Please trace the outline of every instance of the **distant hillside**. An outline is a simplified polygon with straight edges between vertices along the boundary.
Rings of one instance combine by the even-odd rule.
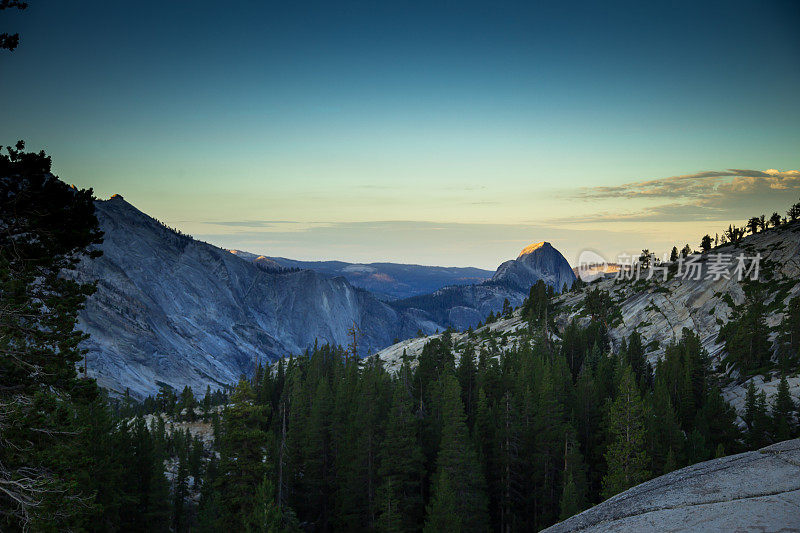
[[[459,330],[465,330],[483,321],[489,313],[496,313],[502,309],[506,299],[512,307],[520,305],[528,295],[531,286],[541,280],[558,292],[565,288],[571,287],[576,278],[567,261],[550,243],[540,242],[529,246],[522,250],[517,259],[507,261],[501,264],[491,279],[475,285],[446,287],[433,293],[393,302],[393,307],[402,311],[415,310],[432,321]]]
[[[381,301],[371,291],[351,285],[345,277],[303,268],[301,264],[226,251],[176,232],[136,209],[120,196],[94,203],[104,238],[101,258],[82,263],[78,276],[85,280],[98,280],[98,291],[90,297],[80,316],[79,327],[92,335],[86,343],[88,373],[113,392],[122,393],[127,387],[136,397],[154,393],[162,383],[180,389],[189,384],[198,394],[209,385],[214,388],[236,382],[240,375],[251,373],[257,364],[299,353],[317,344],[347,345],[352,341],[348,333],[355,323],[359,331],[359,354],[373,353],[399,339],[440,331],[452,326],[467,327],[502,309],[505,298],[516,304],[523,300],[525,292],[507,288],[499,281],[441,289],[432,296],[435,306],[426,306],[424,299],[415,305],[412,300]],[[337,269],[353,272],[375,268],[406,280],[418,290],[424,285],[484,271],[404,265],[338,265]],[[437,295],[458,292],[462,297],[451,300]]]
[[[237,250],[230,251],[241,257],[253,260],[266,267],[279,268],[308,269],[331,277],[342,276],[352,285],[368,290],[380,298],[387,301],[412,297],[433,292],[445,286],[475,284],[490,279],[495,272],[471,267],[445,267],[390,263],[350,263],[339,261],[301,261],[278,257],[267,257]]]

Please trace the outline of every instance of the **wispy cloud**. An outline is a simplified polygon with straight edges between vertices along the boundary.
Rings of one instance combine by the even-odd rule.
[[[727,221],[763,213],[782,210],[800,191],[800,171],[794,170],[785,171],[775,170],[728,169],[720,171],[704,171],[686,175],[639,181],[613,186],[586,187],[565,195],[570,198],[599,204],[599,210],[560,219],[562,223],[618,222],[676,222],[699,221]],[[604,201],[613,202],[612,209],[602,209]],[[627,209],[620,210],[618,201],[624,201]],[[651,205],[660,200],[666,203]]]
[[[278,220],[244,220],[240,221],[207,221],[204,223],[213,225],[233,227],[259,228],[277,226],[275,225],[294,224],[298,224],[298,221]]]
[[[682,198],[704,200],[719,198],[727,194],[746,193],[766,189],[782,190],[793,189],[800,189],[800,171],[795,170],[785,171],[770,169],[765,171],[742,169],[728,169],[723,171],[705,171],[692,174],[668,177],[628,183],[616,186],[602,186],[582,188],[570,196],[581,199],[592,200],[610,198],[634,199],[639,198]]]

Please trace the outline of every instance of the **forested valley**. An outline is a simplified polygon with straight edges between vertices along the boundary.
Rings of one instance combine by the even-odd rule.
[[[419,357],[403,359],[397,371],[388,371],[379,357],[358,358],[342,347],[322,345],[257,370],[229,389],[207,392],[199,401],[188,387],[181,392],[164,387],[158,396],[139,403],[126,395],[109,397],[81,367],[85,335],[75,329],[77,312],[96,288],[65,275],[81,260],[91,260],[102,237],[93,213],[91,190],[72,189],[50,174],[50,160],[44,154],[26,153],[21,143],[0,158],[3,183],[0,270],[0,349],[0,529],[7,531],[533,531],[551,525],[639,483],[690,464],[763,446],[798,435],[797,412],[784,377],[774,402],[750,388],[743,427],[721,395],[717,375],[697,335],[686,329],[653,367],[645,357],[644,339],[634,332],[619,346],[611,345],[606,325],[614,307],[589,287],[576,286],[597,309],[584,325],[574,321],[554,336],[555,295],[541,283],[534,286],[522,307],[503,311],[526,320],[521,342],[507,345],[489,328],[472,331],[456,346],[450,331],[428,341]],[[743,312],[737,331],[727,330],[733,353],[764,342],[763,311]],[[786,321],[789,334],[800,321],[796,301]],[[204,439],[190,425],[211,428]]]

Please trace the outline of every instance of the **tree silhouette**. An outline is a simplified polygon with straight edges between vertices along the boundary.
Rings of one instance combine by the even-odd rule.
[[[712,246],[712,241],[711,236],[707,234],[702,238],[700,246],[703,252],[707,252],[711,250]]]
[[[747,223],[747,227],[749,230],[751,234],[756,234],[758,231],[760,227],[760,218],[758,217],[751,217],[748,221]]]
[[[12,34],[6,33],[2,33],[0,36],[0,49],[5,49],[11,51],[15,50],[19,43],[19,33]],[[27,9],[27,3],[16,0],[0,0],[0,11],[12,8],[23,10]]]

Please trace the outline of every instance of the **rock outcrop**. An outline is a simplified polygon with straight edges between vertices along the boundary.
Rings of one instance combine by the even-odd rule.
[[[530,245],[521,251],[517,259],[504,262],[500,265],[492,278],[493,282],[527,293],[530,287],[540,280],[553,287],[558,292],[562,292],[565,286],[569,290],[576,278],[575,273],[561,253],[548,242],[540,242]]]
[[[760,257],[758,278],[767,297],[766,304],[770,310],[766,320],[775,349],[787,303],[800,293],[800,222],[795,222],[749,236],[737,244],[728,243],[696,257],[700,270],[699,279],[686,279],[680,276],[671,276],[666,282],[658,279],[658,272],[651,281],[617,281],[615,273],[591,283],[590,288],[607,291],[621,315],[621,320],[611,325],[609,334],[615,347],[637,330],[646,345],[648,359],[652,364],[663,355],[666,346],[681,337],[683,328],[696,332],[724,383],[723,396],[742,412],[744,392],[750,380],[771,398],[780,377],[742,379],[736,369],[724,362],[724,346],[718,339],[720,328],[731,319],[735,308],[745,303],[744,283],[733,272],[739,256],[747,258]],[[572,320],[584,321],[588,320],[583,304],[586,295],[585,291],[564,295],[560,302],[557,324],[561,329]],[[719,253],[733,264],[728,276],[707,275],[712,264],[718,262]],[[800,382],[793,378],[800,369],[793,369],[789,377],[793,396],[800,397]]]
[[[590,284],[589,288],[607,291],[622,317],[610,325],[609,334],[616,349],[635,331],[641,333],[650,363],[663,356],[666,345],[680,338],[685,327],[697,333],[708,352],[722,384],[722,396],[734,407],[740,416],[744,413],[744,398],[750,381],[754,384],[757,392],[764,391],[770,404],[774,399],[780,379],[779,372],[743,379],[734,367],[724,363],[724,345],[717,340],[721,326],[729,321],[735,306],[743,304],[745,298],[743,285],[734,275],[717,279],[686,279],[674,276],[665,281],[615,281],[619,265],[591,267],[603,276]],[[698,258],[698,262],[706,271],[718,252],[733,258],[741,254],[749,257],[761,256],[759,277],[768,295],[767,302],[770,312],[767,317],[771,340],[777,344],[787,302],[800,293],[800,221],[746,237],[741,243],[721,246]],[[584,306],[585,290],[560,295],[555,302],[556,337],[571,321],[586,322],[589,318]],[[518,332],[526,326],[518,311],[512,317],[495,322],[475,333],[491,330],[511,346],[524,341]],[[429,338],[414,338],[383,349],[378,354],[390,368],[396,368],[404,350],[413,361]],[[800,404],[800,369],[794,368],[787,375],[791,397]],[[465,334],[453,334],[456,344],[467,342]],[[522,299],[510,299],[516,306]],[[469,341],[474,344],[479,335]],[[611,273],[602,275],[607,268]]]
[[[113,392],[123,392],[127,387],[137,397],[155,392],[162,382],[179,389],[188,384],[198,393],[237,381],[240,375],[252,372],[257,363],[292,354],[298,354],[316,342],[347,345],[347,330],[355,323],[362,329],[361,348],[365,354],[389,344],[395,338],[405,338],[420,329],[429,333],[436,330],[423,324],[404,322],[396,311],[364,290],[355,288],[342,278],[329,278],[308,270],[272,271],[213,246],[176,233],[140,212],[119,196],[96,204],[96,211],[104,234],[103,257],[83,263],[79,275],[86,280],[98,280],[98,288],[80,315],[79,327],[92,335],[86,343],[89,374]]]
[[[586,511],[543,531],[549,533],[561,533],[581,531],[594,532],[636,533],[646,531],[697,532],[745,531],[800,532],[800,438],[775,444],[757,451],[730,456],[693,465],[654,479],[630,489]]]
[[[504,262],[499,267],[491,279],[482,283],[473,285],[445,287],[430,294],[393,302],[393,306],[399,310],[414,309],[432,322],[459,330],[465,330],[483,321],[490,312],[495,313],[502,309],[506,299],[512,307],[520,305],[528,295],[531,286],[541,279],[558,293],[565,287],[571,287],[576,278],[572,269],[562,254],[549,243],[541,242],[529,246],[522,250],[517,259]]]

